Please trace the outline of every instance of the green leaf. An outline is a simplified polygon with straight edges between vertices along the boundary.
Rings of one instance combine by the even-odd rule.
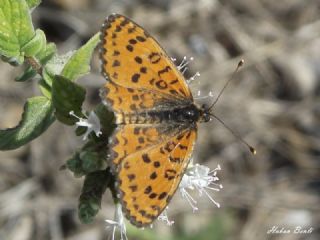
[[[56,45],[53,43],[48,43],[50,44],[46,44],[45,48],[35,56],[37,57],[35,58],[39,59],[40,63],[43,65],[44,65],[53,57],[57,50],[56,49]]]
[[[54,121],[53,110],[51,103],[47,98],[43,97],[34,97],[27,100],[25,105],[21,120],[17,127],[9,129],[4,130],[0,130],[0,150],[10,150],[15,149],[31,141],[41,135]]]
[[[66,54],[61,56],[55,55],[49,60],[43,69],[43,72],[42,72],[45,82],[51,87],[53,82],[56,75],[61,75],[62,70],[64,66],[69,60],[72,56],[73,52],[70,52]]]
[[[102,137],[104,136],[109,137],[110,137],[117,125],[115,123],[115,118],[114,113],[107,108],[103,103],[101,103],[96,107],[95,112],[100,120],[101,128],[102,133],[103,131],[103,136],[99,136],[101,137],[97,138],[103,141]]]
[[[82,165],[82,160],[80,158],[80,153],[78,152],[76,152],[71,158],[67,160],[65,167],[66,167],[71,171],[72,171],[75,177],[81,177],[85,175],[87,173],[83,170]]]
[[[100,208],[102,196],[111,181],[113,180],[110,172],[110,168],[107,168],[106,170],[94,172],[89,174],[86,176],[81,195],[79,201],[79,217],[82,222],[87,224],[92,222],[94,217],[98,212]]]
[[[42,78],[39,82],[39,87],[41,92],[46,98],[51,99],[51,87],[48,85],[47,84]]]
[[[26,0],[0,0],[0,56],[3,56],[7,59],[9,63],[20,64],[23,62],[23,55],[21,52],[21,46],[25,45],[34,35],[34,29],[32,24],[31,17],[29,11],[29,7],[25,1]]]
[[[1,56],[1,59],[5,62],[7,62],[11,65],[14,66],[18,66],[22,64],[24,60],[24,56],[10,57]],[[1,53],[0,51],[0,56],[1,54]],[[1,51],[1,48],[0,50]]]
[[[85,98],[85,89],[66,78],[61,76],[56,75],[52,87],[52,98],[53,104],[55,108],[55,114],[58,120],[66,124],[71,125],[75,124],[78,120],[74,117],[69,114],[72,110],[77,116],[82,116],[82,104]]]
[[[87,127],[82,126],[78,126],[76,129],[75,134],[76,132],[76,136],[80,136],[86,133],[87,129]]]
[[[30,9],[31,9],[37,6],[41,3],[41,0],[26,0],[27,3]]]
[[[36,76],[37,72],[31,67],[28,67],[25,71],[21,76],[15,78],[15,81],[19,82],[23,82],[28,80]]]
[[[30,41],[27,45],[26,49],[29,48],[29,49],[25,51],[28,51],[30,55],[34,55],[35,53],[35,57],[32,57],[42,65],[45,65],[54,55],[56,51],[56,45],[51,43],[47,45],[45,41],[45,38],[40,41],[41,42],[34,40],[35,38],[34,39]],[[36,70],[35,70],[30,66],[29,66],[22,75],[16,78],[15,80],[19,82],[22,82],[30,79],[36,76],[37,74]],[[42,44],[44,45],[38,49],[33,49],[33,44],[36,43],[40,46]],[[46,85],[46,89],[49,90],[51,96],[51,86],[47,82]],[[43,75],[47,74],[46,70],[43,70]],[[51,85],[51,75],[50,77],[50,83]],[[33,51],[32,53],[29,51]],[[47,75],[47,79],[49,78]],[[34,47],[37,48],[35,45]]]
[[[83,46],[75,52],[66,64],[63,69],[61,75],[73,81],[82,76],[86,74],[90,71],[90,63],[93,51],[97,45],[99,41],[99,33],[97,33]]]
[[[79,156],[80,158],[83,162],[83,169],[88,173],[93,172],[99,170],[103,169],[102,168],[105,164],[105,159],[101,158],[98,152],[88,151],[82,151]]]
[[[47,85],[52,86],[52,82],[53,82],[56,75],[60,75],[73,81],[74,80],[87,73],[90,71],[90,62],[93,51],[99,41],[99,34],[97,34],[89,40],[85,45],[78,50],[69,52],[66,54],[61,56],[55,55],[48,61],[43,69],[43,78]],[[55,48],[52,51],[53,54],[55,52]],[[42,59],[40,56],[38,58]],[[43,62],[40,63],[44,64]]]
[[[99,153],[95,151],[89,151],[83,150],[80,152],[78,152],[71,158],[66,162],[66,165],[69,170],[73,172],[76,177],[80,177],[89,173],[97,171],[102,169],[105,168],[106,164],[105,155],[103,156]]]
[[[33,38],[24,45],[21,47],[21,51],[24,55],[25,56],[29,57],[30,56],[34,56],[40,52],[41,52],[45,50],[46,42],[46,37],[43,31],[39,29],[37,29]]]

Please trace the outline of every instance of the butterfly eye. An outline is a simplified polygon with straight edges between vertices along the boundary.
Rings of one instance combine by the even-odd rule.
[[[188,111],[186,112],[188,116],[194,116],[194,112],[192,111]]]
[[[205,113],[203,117],[204,117],[204,121],[207,122],[211,121],[211,116],[207,113]]]

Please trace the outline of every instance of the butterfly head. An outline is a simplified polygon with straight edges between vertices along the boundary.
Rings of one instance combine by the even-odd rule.
[[[201,106],[200,113],[200,121],[203,122],[207,122],[211,121],[211,111],[210,107],[206,104],[204,104]]]

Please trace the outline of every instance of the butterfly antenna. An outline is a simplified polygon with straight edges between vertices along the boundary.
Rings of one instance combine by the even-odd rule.
[[[242,138],[241,137],[238,133],[235,132],[229,127],[219,118],[213,114],[211,112],[210,115],[220,122],[223,126],[227,129],[239,140],[249,148],[250,152],[254,155],[256,155],[256,149],[250,145]]]
[[[244,62],[244,61],[245,60],[241,59],[238,64],[235,70],[232,75],[225,84],[224,86],[217,97],[213,103],[209,108],[209,110],[213,108],[215,104],[216,104],[224,91],[228,85],[234,78],[235,75],[238,71],[241,66],[243,66]]]

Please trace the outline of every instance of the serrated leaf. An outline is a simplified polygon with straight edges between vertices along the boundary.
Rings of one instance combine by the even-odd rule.
[[[85,175],[87,173],[83,170],[82,165],[82,160],[80,158],[80,154],[81,153],[77,152],[69,159],[68,159],[65,166],[71,171],[72,171],[75,177],[81,177]]]
[[[99,152],[82,150],[81,152],[78,152],[71,158],[66,162],[66,165],[69,170],[73,172],[76,177],[80,177],[89,173],[97,171],[103,169],[106,165],[105,157],[103,157],[98,153]]]
[[[58,120],[66,124],[71,125],[75,124],[78,120],[74,117],[69,114],[72,110],[77,116],[82,116],[82,104],[85,98],[85,89],[79,85],[62,76],[56,75],[52,85],[52,98],[53,104],[55,108],[55,114]]]
[[[41,135],[54,121],[53,110],[51,103],[47,98],[43,97],[34,97],[29,99],[28,99],[24,107],[24,111],[20,122],[17,127],[9,129],[4,130],[0,130],[0,150],[10,150],[15,149],[31,141]]]
[[[45,50],[46,42],[46,37],[43,31],[39,29],[37,29],[33,38],[24,45],[21,47],[21,51],[24,55],[25,56],[30,57],[28,56],[32,56],[32,57],[41,52]]]
[[[73,81],[82,76],[86,74],[90,71],[90,63],[93,51],[97,45],[99,41],[99,33],[97,33],[83,46],[75,52],[66,64],[63,69],[61,75]]]
[[[90,173],[95,171],[103,169],[106,165],[105,157],[102,157],[100,153],[93,151],[82,151],[80,154],[80,158],[82,161],[82,166],[84,170],[86,173]]]
[[[106,170],[94,172],[87,175],[85,179],[81,195],[79,201],[79,207],[78,205],[79,213],[79,218],[82,222],[87,224],[92,222],[94,217],[98,212],[100,208],[102,196],[110,182],[113,180],[109,167]]]
[[[47,63],[43,69],[42,75],[46,83],[51,87],[53,82],[56,75],[61,75],[62,70],[67,61],[72,57],[73,52],[69,52],[69,53],[60,56],[56,55],[53,56]]]
[[[79,77],[89,72],[90,68],[90,62],[92,53],[97,44],[99,40],[99,34],[97,34],[89,40],[83,47],[76,51],[71,51],[66,54],[61,56],[55,55],[48,61],[43,69],[43,79],[46,81],[47,85],[52,86],[52,83],[54,80],[55,75],[60,75],[65,77],[71,80],[74,80]]]
[[[29,7],[25,0],[0,0],[0,55],[4,56],[12,62],[16,64],[21,64],[23,61],[23,56],[20,51],[21,47],[27,43],[34,35],[34,29],[32,24],[31,17],[29,11]]]

